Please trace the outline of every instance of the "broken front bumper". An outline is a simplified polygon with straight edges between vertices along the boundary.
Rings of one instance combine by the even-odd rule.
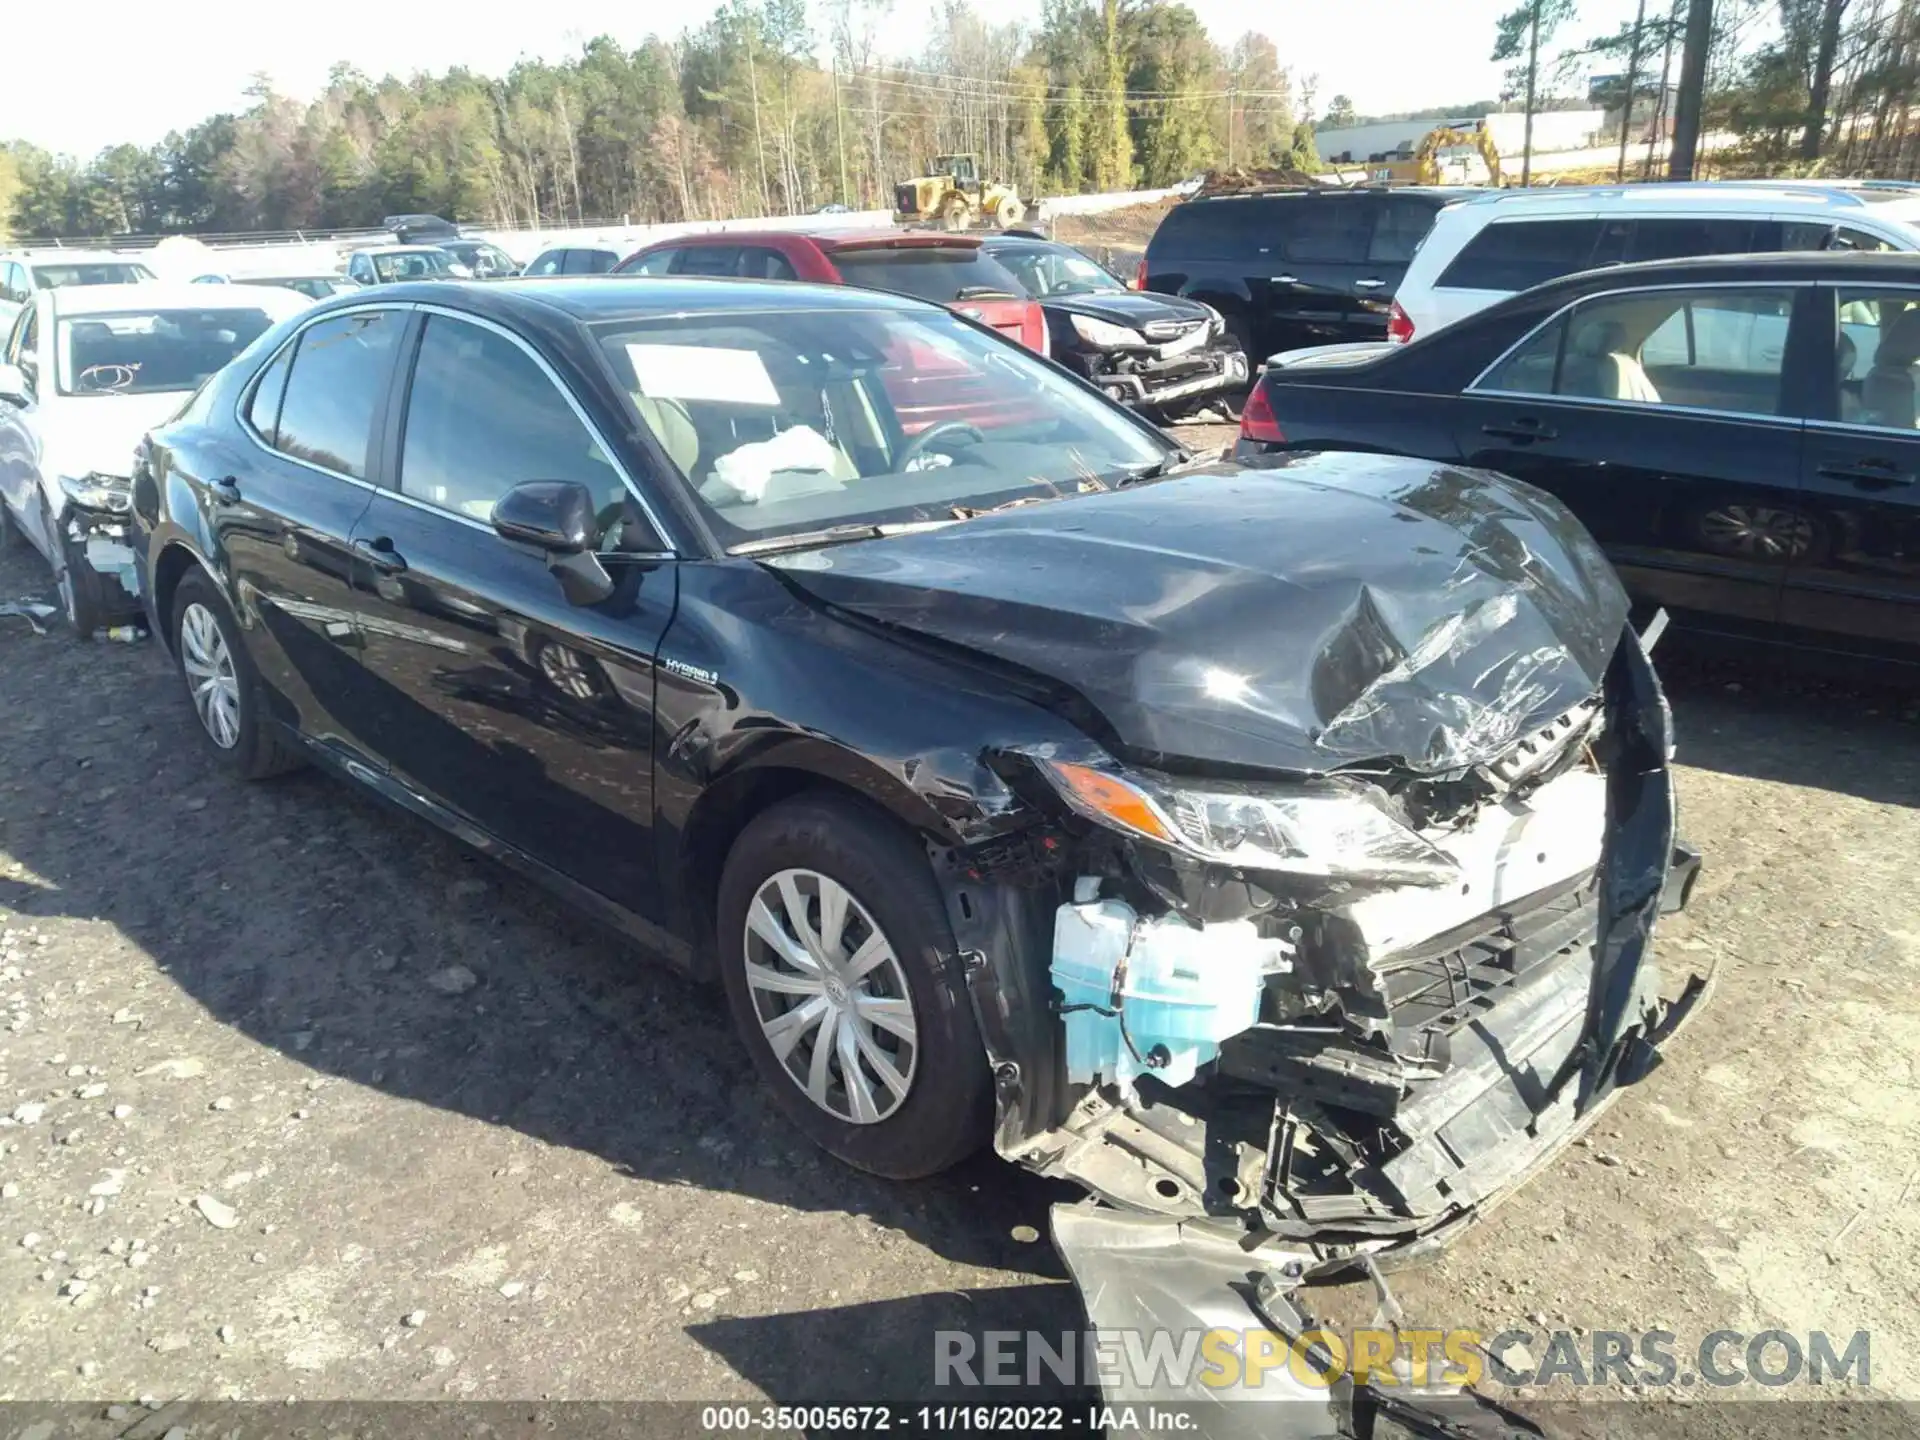
[[[1123,1042],[1134,1064],[1066,1038],[1102,1007],[1055,1000],[1049,1014],[1041,982],[990,956],[1015,952],[1019,934],[1054,934],[1055,918],[970,898],[968,976],[999,1090],[997,1149],[1040,1174],[1077,1181],[1094,1199],[1055,1211],[1056,1239],[1085,1294],[1096,1328],[1139,1326],[1150,1295],[1158,1326],[1203,1331],[1256,1291],[1297,1319],[1290,1293],[1301,1281],[1418,1258],[1449,1242],[1589,1126],[1618,1089],[1651,1071],[1661,1046],[1703,996],[1705,976],[1664,988],[1649,951],[1656,916],[1685,904],[1700,858],[1675,842],[1670,716],[1643,645],[1630,631],[1620,643],[1601,692],[1606,767],[1571,771],[1487,812],[1504,864],[1548,859],[1537,815],[1570,794],[1599,827],[1597,850],[1555,857],[1554,879],[1536,888],[1495,881],[1491,908],[1463,915],[1448,891],[1394,892],[1341,907],[1339,922],[1395,938],[1366,964],[1381,1007],[1374,1031],[1263,1020],[1218,1029],[1194,1056],[1156,1043],[1143,1025]],[[1087,1053],[1105,1054],[1102,1083],[1083,1084]],[[1145,926],[1127,933],[1131,960]],[[1437,919],[1423,931],[1409,907]],[[1116,979],[1111,1007],[1127,1012]]]
[[[1163,360],[1127,352],[1087,352],[1076,358],[1085,375],[1112,398],[1126,404],[1155,407],[1243,388],[1248,384],[1249,368],[1245,354],[1234,345],[1222,344]]]

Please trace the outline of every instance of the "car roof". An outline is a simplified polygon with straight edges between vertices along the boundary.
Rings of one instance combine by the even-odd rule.
[[[500,319],[516,316],[549,321],[555,311],[582,323],[683,314],[819,310],[858,311],[864,310],[941,311],[942,306],[881,291],[789,281],[761,281],[730,278],[602,275],[537,279],[511,278],[486,282],[416,282],[385,286],[357,296],[336,297],[315,307],[315,311],[415,300]]]
[[[354,254],[381,255],[428,253],[444,253],[443,247],[437,244],[394,244],[364,247],[353,252]]]
[[[1634,207],[1680,208],[1709,211],[1719,209],[1746,211],[1768,209],[1838,210],[1901,214],[1903,197],[1899,192],[1865,191],[1856,187],[1824,187],[1808,184],[1770,185],[1764,182],[1685,182],[1653,184],[1623,184],[1496,190],[1461,198],[1460,208],[1476,213],[1486,209],[1543,210],[1558,208],[1590,208],[1597,201]]]
[[[137,264],[150,269],[144,256],[105,250],[53,249],[45,250],[25,250],[0,253],[0,257],[31,266],[50,264],[85,264],[118,263]]]
[[[56,318],[135,311],[230,309],[253,302],[276,318],[306,310],[308,300],[283,288],[241,283],[213,286],[176,281],[157,280],[148,282],[86,286],[62,286],[44,293]]]
[[[1844,283],[1920,283],[1920,254],[1901,252],[1802,251],[1691,257],[1610,266],[1560,277],[1507,298],[1497,307],[1505,311],[1522,304],[1548,301],[1569,292],[1587,292],[1666,284],[1753,283],[1804,283],[1828,278]]]

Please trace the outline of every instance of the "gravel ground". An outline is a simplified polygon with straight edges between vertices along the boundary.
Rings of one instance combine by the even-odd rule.
[[[1045,1236],[1047,1204],[1069,1194],[986,1157],[939,1181],[894,1186],[845,1171],[788,1134],[755,1082],[719,1003],[440,835],[316,774],[248,787],[215,773],[160,646],[73,642],[0,618],[0,1230],[0,1398],[221,1397],[863,1399],[924,1393],[935,1326],[1061,1330],[1080,1318]],[[1412,1319],[1493,1329],[1533,1314],[1570,1325],[1873,1330],[1876,1387],[1920,1398],[1920,1073],[1920,894],[1909,881],[1920,843],[1920,736],[1910,700],[1782,679],[1770,661],[1730,669],[1690,661],[1670,668],[1682,739],[1684,826],[1709,855],[1694,909],[1661,931],[1664,958],[1716,966],[1716,991],[1655,1076],[1623,1099],[1597,1130],[1438,1262],[1395,1278]],[[47,589],[38,561],[18,550],[0,559],[0,597]],[[1365,1318],[1372,1299],[1349,1286],[1319,1296],[1329,1315]]]

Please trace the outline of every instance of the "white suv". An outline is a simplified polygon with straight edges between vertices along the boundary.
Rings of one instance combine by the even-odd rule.
[[[121,284],[154,280],[154,272],[147,266],[116,252],[71,251],[0,253],[0,332],[11,322],[39,291],[70,285]]]
[[[1390,313],[1389,339],[1403,342],[1459,320],[1520,291],[1573,272],[1627,262],[1718,254],[1836,249],[1920,251],[1920,195],[1909,189],[1713,183],[1636,185],[1496,192],[1443,208],[1410,263]]]

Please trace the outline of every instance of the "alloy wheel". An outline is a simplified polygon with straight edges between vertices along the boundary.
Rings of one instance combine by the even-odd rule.
[[[745,978],[764,1037],[790,1078],[816,1106],[844,1123],[875,1124],[893,1115],[911,1091],[919,1049],[914,1011],[904,972],[890,942],[863,905],[837,881],[810,869],[786,869],[767,878],[747,911],[744,939]]]
[[[1743,555],[1761,559],[1788,559],[1803,557],[1811,547],[1814,529],[1808,518],[1799,512],[1765,506],[1734,504],[1713,509],[1700,517],[1701,534],[1708,548],[1718,553]]]
[[[180,633],[181,662],[198,716],[211,739],[222,749],[233,750],[240,738],[240,689],[233,658],[215,615],[205,606],[196,602],[188,605],[182,614]]]

